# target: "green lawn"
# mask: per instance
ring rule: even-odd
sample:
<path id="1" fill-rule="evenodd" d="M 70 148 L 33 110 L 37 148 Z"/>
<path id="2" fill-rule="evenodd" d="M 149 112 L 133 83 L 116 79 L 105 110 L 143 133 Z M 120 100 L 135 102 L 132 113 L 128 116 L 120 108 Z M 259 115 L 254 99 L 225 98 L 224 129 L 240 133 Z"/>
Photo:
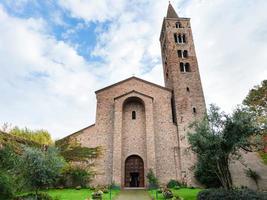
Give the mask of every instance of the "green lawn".
<path id="1" fill-rule="evenodd" d="M 60 200 L 85 200 L 85 199 L 90 197 L 91 200 L 91 195 L 93 191 L 88 189 L 82 189 L 78 190 L 74 189 L 51 189 L 42 191 L 47 193 L 53 197 L 59 197 Z M 119 190 L 112 190 L 112 199 L 121 191 Z M 103 200 L 108 200 L 110 199 L 110 195 L 109 193 L 107 194 L 103 194 Z"/>
<path id="2" fill-rule="evenodd" d="M 197 194 L 202 190 L 200 189 L 195 189 L 181 188 L 183 189 L 176 190 L 172 189 L 172 191 L 175 197 L 175 195 L 177 195 L 184 198 L 184 200 L 196 200 Z M 156 190 L 150 190 L 149 193 L 155 200 L 156 198 Z M 158 194 L 158 199 L 160 200 L 164 200 L 163 196 L 162 194 Z"/>

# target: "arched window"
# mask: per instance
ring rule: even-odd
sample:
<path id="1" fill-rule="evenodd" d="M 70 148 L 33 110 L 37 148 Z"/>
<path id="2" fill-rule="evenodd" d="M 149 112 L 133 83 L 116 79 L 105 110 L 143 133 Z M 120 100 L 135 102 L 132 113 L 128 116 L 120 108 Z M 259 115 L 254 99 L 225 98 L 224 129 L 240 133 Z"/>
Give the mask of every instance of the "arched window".
<path id="1" fill-rule="evenodd" d="M 182 56 L 182 50 L 177 50 L 178 57 L 181 58 Z"/>
<path id="2" fill-rule="evenodd" d="M 190 65 L 191 64 L 187 63 L 185 65 L 185 72 L 190 72 Z"/>
<path id="3" fill-rule="evenodd" d="M 180 71 L 183 72 L 190 72 L 190 65 L 191 64 L 187 63 L 180 62 Z"/>
<path id="4" fill-rule="evenodd" d="M 180 22 L 176 22 L 176 28 L 182 28 L 181 25 L 181 23 Z"/>
<path id="5" fill-rule="evenodd" d="M 197 108 L 193 107 L 193 113 L 196 114 L 196 109 Z"/>
<path id="6" fill-rule="evenodd" d="M 168 78 L 168 68 L 166 71 L 166 78 Z"/>
<path id="7" fill-rule="evenodd" d="M 177 34 L 175 32 L 174 37 L 175 43 L 178 43 Z"/>
<path id="8" fill-rule="evenodd" d="M 189 51 L 185 50 L 183 52 L 183 57 L 186 58 L 188 57 L 188 52 Z"/>
<path id="9" fill-rule="evenodd" d="M 136 118 L 136 111 L 132 111 L 132 119 L 135 120 Z"/>
<path id="10" fill-rule="evenodd" d="M 186 36 L 187 35 L 183 34 L 183 42 L 181 43 L 186 43 Z"/>
<path id="11" fill-rule="evenodd" d="M 180 62 L 180 70 L 181 72 L 185 72 L 184 69 L 184 63 Z"/>
<path id="12" fill-rule="evenodd" d="M 181 35 L 179 33 L 178 38 L 178 43 L 183 43 L 183 39 Z"/>
<path id="13" fill-rule="evenodd" d="M 179 34 L 175 33 L 174 36 L 175 43 L 181 44 L 186 43 L 186 35 L 184 34 L 180 35 L 182 34 Z"/>
<path id="14" fill-rule="evenodd" d="M 187 92 L 191 92 L 190 91 L 189 87 L 186 88 Z"/>

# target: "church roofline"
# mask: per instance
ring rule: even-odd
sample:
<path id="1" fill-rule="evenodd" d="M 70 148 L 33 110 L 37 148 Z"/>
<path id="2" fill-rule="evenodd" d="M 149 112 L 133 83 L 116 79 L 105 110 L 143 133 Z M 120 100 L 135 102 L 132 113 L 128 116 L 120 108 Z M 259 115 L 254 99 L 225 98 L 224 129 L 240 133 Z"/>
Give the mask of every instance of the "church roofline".
<path id="1" fill-rule="evenodd" d="M 93 125 L 88 126 L 77 131 L 71 134 L 66 136 L 67 137 L 60 138 L 62 139 L 56 140 L 58 141 L 68 138 L 72 136 L 74 136 L 79 133 L 85 130 L 94 126 L 95 126 L 95 124 L 91 124 Z"/>
<path id="2" fill-rule="evenodd" d="M 170 91 L 172 90 L 167 88 L 154 83 L 144 80 L 140 78 L 138 78 L 134 76 L 128 78 L 113 84 L 103 88 L 96 91 L 95 92 L 96 94 L 103 91 L 113 87 L 120 84 L 128 81 L 132 79 L 135 79 L 151 85 L 157 87 L 161 89 L 166 90 L 172 92 Z"/>
<path id="3" fill-rule="evenodd" d="M 141 95 L 152 99 L 153 101 L 154 98 L 148 95 L 142 93 L 135 90 L 133 90 L 131 91 L 116 97 L 113 99 L 115 100 L 122 97 L 132 93 L 136 93 Z"/>

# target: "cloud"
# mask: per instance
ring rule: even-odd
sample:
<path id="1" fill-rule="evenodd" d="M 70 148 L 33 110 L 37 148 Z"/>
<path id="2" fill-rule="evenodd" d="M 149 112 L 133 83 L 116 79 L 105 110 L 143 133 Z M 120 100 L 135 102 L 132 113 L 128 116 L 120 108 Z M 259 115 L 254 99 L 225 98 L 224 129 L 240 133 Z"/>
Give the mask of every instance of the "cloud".
<path id="1" fill-rule="evenodd" d="M 46 128 L 53 133 L 53 137 L 60 137 L 82 127 L 79 126 L 87 126 L 89 122 L 94 122 L 95 102 L 95 98 L 93 93 L 88 91 L 93 91 L 98 84 L 92 70 L 92 66 L 86 62 L 84 58 L 78 55 L 75 49 L 62 41 L 58 41 L 52 36 L 46 33 L 46 23 L 41 19 L 19 19 L 8 15 L 2 7 L 0 7 L 0 21 L 1 25 L 0 30 L 1 34 L 0 41 L 0 51 L 1 57 L 0 61 L 1 71 L 1 83 L 0 90 L 2 94 L 0 106 L 1 114 L 0 118 L 2 122 L 8 121 L 21 126 L 27 125 L 33 128 Z"/>
<path id="2" fill-rule="evenodd" d="M 100 22 L 113 19 L 121 13 L 123 13 L 124 5 L 125 1 L 121 0 L 104 0 L 100 1 L 88 0 L 60 0 L 59 3 L 62 7 L 69 11 L 73 17 L 75 17 L 83 19 L 87 21 L 100 21 Z"/>
<path id="3" fill-rule="evenodd" d="M 2 81 L 0 87 L 1 98 L 0 103 L 0 122 L 9 122 L 22 126 L 26 125 L 32 128 L 46 128 L 52 133 L 54 138 L 62 137 L 94 122 L 96 101 L 94 91 L 108 85 L 133 75 L 163 85 L 163 77 L 160 51 L 159 36 L 163 18 L 166 14 L 168 2 L 164 0 L 153 1 L 149 0 L 124 1 L 120 0 L 87 1 L 83 0 L 61 0 L 57 3 L 51 1 L 49 5 L 56 4 L 49 18 L 42 14 L 22 18 L 6 11 L 4 6 L 0 6 L 0 74 Z M 267 1 L 259 0 L 256 4 L 252 1 L 233 0 L 227 1 L 222 0 L 210 1 L 191 0 L 187 1 L 178 0 L 172 2 L 180 17 L 190 17 L 205 96 L 208 103 L 216 103 L 228 112 L 244 98 L 250 88 L 259 83 L 267 76 L 266 58 L 267 52 L 267 17 L 265 13 Z M 78 53 L 85 49 L 79 49 L 81 45 L 71 38 L 78 37 L 79 30 L 92 25 L 96 27 L 94 31 L 88 32 L 88 36 L 82 35 L 81 41 L 90 37 L 96 38 L 96 44 L 89 53 L 89 58 Z M 50 30 L 55 24 L 63 27 L 62 38 L 58 40 L 57 33 Z M 17 4 L 17 10 L 24 12 L 23 6 L 30 6 L 27 0 L 22 0 L 21 4 Z M 75 20 L 74 26 L 70 27 L 71 23 L 66 20 Z M 11 2 L 8 7 L 13 7 Z M 55 19 L 51 22 L 51 17 Z"/>

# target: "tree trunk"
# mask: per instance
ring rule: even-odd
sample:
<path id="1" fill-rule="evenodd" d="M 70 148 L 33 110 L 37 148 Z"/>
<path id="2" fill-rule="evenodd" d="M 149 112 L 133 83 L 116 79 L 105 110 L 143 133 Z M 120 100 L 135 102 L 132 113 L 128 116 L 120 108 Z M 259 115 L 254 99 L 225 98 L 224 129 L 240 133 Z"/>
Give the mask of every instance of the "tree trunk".
<path id="1" fill-rule="evenodd" d="M 229 168 L 229 162 L 228 157 L 224 156 L 226 157 L 220 158 L 220 159 L 216 161 L 217 172 L 216 173 L 224 188 L 228 190 L 232 189 L 233 187 L 232 179 L 231 174 Z"/>

